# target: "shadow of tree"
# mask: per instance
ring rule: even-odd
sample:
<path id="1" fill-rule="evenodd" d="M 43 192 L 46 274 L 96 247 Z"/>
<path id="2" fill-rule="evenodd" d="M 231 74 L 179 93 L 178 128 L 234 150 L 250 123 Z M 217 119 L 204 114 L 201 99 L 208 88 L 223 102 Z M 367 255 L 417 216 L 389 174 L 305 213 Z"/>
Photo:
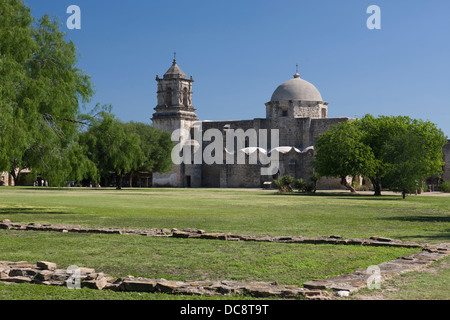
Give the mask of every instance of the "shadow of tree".
<path id="1" fill-rule="evenodd" d="M 417 216 L 401 216 L 383 217 L 377 218 L 381 220 L 392 221 L 410 222 L 427 223 L 428 227 L 430 223 L 440 223 L 438 224 L 446 223 L 450 223 L 450 216 L 444 216 L 428 215 L 430 216 L 422 215 Z M 426 230 L 423 235 L 418 235 L 402 236 L 401 239 L 405 241 L 411 240 L 418 241 L 421 239 L 426 242 L 433 241 L 433 242 L 438 241 L 446 242 L 450 241 L 450 228 L 445 228 L 447 229 L 438 230 L 436 234 L 426 234 Z"/>
<path id="2" fill-rule="evenodd" d="M 52 210 L 48 208 L 0 208 L 0 215 L 6 214 L 4 215 L 25 214 L 51 214 L 49 215 L 58 214 L 73 214 L 72 212 L 64 211 L 60 211 Z"/>
<path id="3" fill-rule="evenodd" d="M 377 219 L 384 220 L 392 220 L 410 222 L 424 222 L 431 223 L 429 222 L 445 223 L 449 223 L 450 221 L 450 216 L 395 216 L 391 217 L 381 217 Z"/>
<path id="4" fill-rule="evenodd" d="M 423 242 L 437 242 L 435 241 L 449 242 L 450 240 L 450 230 L 446 230 L 448 231 L 443 231 L 442 234 L 430 235 L 421 235 L 403 236 L 402 235 L 401 240 L 405 241 L 414 240 L 412 241 Z M 418 239 L 423 239 L 423 241 L 422 241 Z"/>
<path id="5" fill-rule="evenodd" d="M 287 196 L 310 197 L 323 197 L 339 199 L 360 200 L 365 200 L 388 201 L 405 201 L 401 195 L 387 195 L 377 196 L 365 194 L 357 194 L 359 193 L 353 194 L 349 193 L 347 194 L 343 192 L 329 193 L 300 193 L 296 192 L 288 193 L 281 193 L 275 192 L 273 193 L 268 193 L 263 195 L 273 195 Z"/>

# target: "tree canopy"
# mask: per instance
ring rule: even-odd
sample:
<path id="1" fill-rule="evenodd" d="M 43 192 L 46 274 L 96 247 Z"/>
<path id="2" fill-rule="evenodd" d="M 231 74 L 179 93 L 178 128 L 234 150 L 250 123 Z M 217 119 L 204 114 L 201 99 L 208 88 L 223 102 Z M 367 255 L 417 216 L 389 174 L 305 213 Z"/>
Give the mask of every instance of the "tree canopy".
<path id="1" fill-rule="evenodd" d="M 91 125 L 88 129 L 80 135 L 80 143 L 85 149 L 86 156 L 94 162 L 97 169 L 99 177 L 107 177 L 113 172 L 116 176 L 116 186 L 121 189 L 122 179 L 123 175 L 134 171 L 141 170 L 156 172 L 164 172 L 169 171 L 172 167 L 171 157 L 170 156 L 173 145 L 169 134 L 158 130 L 149 125 L 134 122 L 128 123 L 124 123 L 119 120 L 110 112 L 112 108 L 103 106 L 103 109 L 90 119 Z"/>
<path id="2" fill-rule="evenodd" d="M 174 146 L 174 144 L 171 139 L 171 135 L 164 131 L 159 130 L 150 125 L 138 122 L 123 123 L 127 132 L 137 134 L 140 138 L 140 146 L 142 153 L 142 157 L 139 164 L 135 170 L 155 172 L 159 172 L 162 173 L 167 172 L 172 168 L 173 164 L 171 157 L 171 152 Z"/>

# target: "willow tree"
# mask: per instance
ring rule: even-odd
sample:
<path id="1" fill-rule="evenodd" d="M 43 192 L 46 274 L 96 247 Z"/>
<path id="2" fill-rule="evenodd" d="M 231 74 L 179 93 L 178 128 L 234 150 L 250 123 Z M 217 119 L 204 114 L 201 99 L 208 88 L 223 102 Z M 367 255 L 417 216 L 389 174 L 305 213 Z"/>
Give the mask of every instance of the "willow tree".
<path id="1" fill-rule="evenodd" d="M 20 0 L 0 0 L 0 115 L 0 170 L 9 171 L 15 182 L 22 168 L 31 168 L 35 174 L 39 173 L 51 177 L 51 184 L 60 185 L 65 181 L 82 176 L 81 170 L 93 168 L 88 159 L 84 158 L 84 153 L 80 152 L 77 140 L 81 104 L 88 102 L 93 93 L 90 77 L 77 67 L 77 56 L 75 44 L 65 39 L 65 33 L 61 32 L 59 22 L 45 15 L 38 21 L 31 16 L 30 9 Z M 77 165 L 78 169 L 71 166 Z"/>
<path id="2" fill-rule="evenodd" d="M 108 177 L 113 173 L 115 173 L 117 189 L 121 189 L 123 175 L 137 169 L 142 164 L 143 153 L 141 149 L 141 141 L 139 135 L 135 133 L 127 131 L 125 124 L 119 120 L 110 112 L 105 108 L 95 116 L 90 119 L 91 126 L 84 132 L 80 136 L 80 142 L 84 149 L 86 155 L 96 166 L 100 177 Z"/>

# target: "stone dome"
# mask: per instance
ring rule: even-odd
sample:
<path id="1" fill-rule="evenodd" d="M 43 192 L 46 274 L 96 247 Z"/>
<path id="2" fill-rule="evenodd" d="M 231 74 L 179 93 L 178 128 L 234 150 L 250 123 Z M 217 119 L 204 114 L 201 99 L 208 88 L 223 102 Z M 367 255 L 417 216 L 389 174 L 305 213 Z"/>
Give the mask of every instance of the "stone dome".
<path id="1" fill-rule="evenodd" d="M 280 85 L 274 92 L 270 101 L 302 100 L 300 101 L 318 101 L 323 102 L 322 97 L 320 93 L 316 87 L 312 84 L 300 78 L 300 74 L 296 73 L 293 78 Z"/>

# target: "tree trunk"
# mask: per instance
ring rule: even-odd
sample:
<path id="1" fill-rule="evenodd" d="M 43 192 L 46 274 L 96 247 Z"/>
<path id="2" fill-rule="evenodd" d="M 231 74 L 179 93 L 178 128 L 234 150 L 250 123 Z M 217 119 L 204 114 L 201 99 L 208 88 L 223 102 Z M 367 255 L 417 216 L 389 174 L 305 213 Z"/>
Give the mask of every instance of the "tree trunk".
<path id="1" fill-rule="evenodd" d="M 377 196 L 381 196 L 381 188 L 380 183 L 377 178 L 371 177 L 370 179 L 374 188 L 374 193 L 375 191 L 374 195 Z"/>
<path id="2" fill-rule="evenodd" d="M 356 191 L 353 185 L 349 184 L 346 179 L 346 177 L 341 177 L 341 182 L 339 182 L 353 193 L 356 193 Z"/>
<path id="3" fill-rule="evenodd" d="M 406 192 L 404 191 L 403 190 L 402 195 L 403 199 L 407 198 L 406 197 Z"/>
<path id="4" fill-rule="evenodd" d="M 18 182 L 18 178 L 20 174 L 20 167 L 17 173 L 16 175 L 16 169 L 15 167 L 11 169 L 10 174 L 10 175 L 13 179 L 14 186 L 16 186 L 17 182 Z"/>
<path id="5" fill-rule="evenodd" d="M 116 190 L 121 190 L 122 186 L 122 174 L 118 174 L 120 175 L 117 175 L 116 182 Z"/>

